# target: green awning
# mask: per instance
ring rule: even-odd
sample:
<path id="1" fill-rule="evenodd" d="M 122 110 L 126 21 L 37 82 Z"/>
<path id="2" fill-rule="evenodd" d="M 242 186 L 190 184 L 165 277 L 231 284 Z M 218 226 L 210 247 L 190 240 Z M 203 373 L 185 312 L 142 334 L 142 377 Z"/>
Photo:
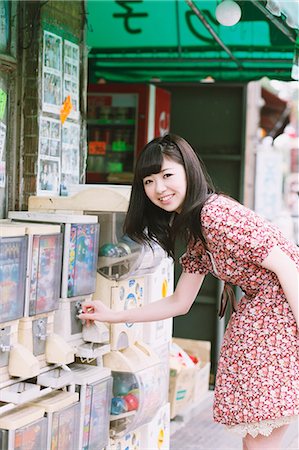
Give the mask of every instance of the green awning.
<path id="1" fill-rule="evenodd" d="M 87 0 L 88 23 L 87 42 L 89 49 L 89 65 L 90 82 L 96 82 L 101 78 L 108 81 L 143 82 L 155 81 L 170 82 L 179 82 L 200 81 L 210 76 L 217 81 L 250 81 L 265 76 L 282 80 L 291 80 L 291 72 L 293 64 L 297 33 L 296 24 L 298 2 L 260 1 L 249 0 L 235 2 L 240 5 L 242 12 L 241 20 L 235 25 L 231 27 L 220 25 L 215 16 L 215 9 L 220 2 L 215 0 L 191 2 L 203 17 L 201 21 L 186 0 L 141 0 L 121 1 Z M 279 3 L 290 6 L 288 10 L 282 8 Z M 207 27 L 212 27 L 213 36 Z"/>

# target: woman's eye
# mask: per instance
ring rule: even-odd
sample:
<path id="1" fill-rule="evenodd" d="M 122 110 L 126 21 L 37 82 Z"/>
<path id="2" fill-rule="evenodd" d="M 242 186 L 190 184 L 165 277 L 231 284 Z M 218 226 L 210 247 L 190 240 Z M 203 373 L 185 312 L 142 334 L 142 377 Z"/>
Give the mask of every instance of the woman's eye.
<path id="1" fill-rule="evenodd" d="M 147 185 L 151 183 L 151 180 L 144 180 L 144 185 Z"/>
<path id="2" fill-rule="evenodd" d="M 174 174 L 170 173 L 167 173 L 163 175 L 165 176 L 163 177 L 167 178 L 172 176 Z"/>

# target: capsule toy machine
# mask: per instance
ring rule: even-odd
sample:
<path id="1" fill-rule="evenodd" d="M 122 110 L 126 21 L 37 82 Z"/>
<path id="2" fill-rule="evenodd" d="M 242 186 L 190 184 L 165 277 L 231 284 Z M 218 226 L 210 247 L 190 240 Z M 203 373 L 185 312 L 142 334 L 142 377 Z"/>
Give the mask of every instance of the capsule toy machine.
<path id="1" fill-rule="evenodd" d="M 25 226 L 28 242 L 26 289 L 24 317 L 20 318 L 18 329 L 18 341 L 38 359 L 40 368 L 41 369 L 47 366 L 47 364 L 62 364 L 71 362 L 74 358 L 74 354 L 70 346 L 65 343 L 58 335 L 54 333 L 54 310 L 58 307 L 60 279 L 61 257 L 62 252 L 60 227 L 42 224 L 11 222 L 6 226 Z"/>
<path id="2" fill-rule="evenodd" d="M 118 351 L 112 351 L 104 356 L 104 366 L 110 368 L 112 372 L 113 381 L 110 424 L 110 437 L 115 440 L 125 437 L 127 434 L 137 430 L 142 426 L 150 422 L 159 408 L 167 402 L 167 396 L 165 367 L 160 361 L 156 354 L 146 344 L 140 343 L 134 345 Z"/>
<path id="3" fill-rule="evenodd" d="M 44 415 L 45 410 L 37 407 L 26 404 L 17 407 L 0 415 L 0 450 L 22 450 L 26 449 L 35 450 L 47 450 L 47 419 Z"/>
<path id="4" fill-rule="evenodd" d="M 90 300 L 92 294 L 95 290 L 98 247 L 99 231 L 99 225 L 96 216 L 26 212 L 10 212 L 8 217 L 15 221 L 26 221 L 53 224 L 57 223 L 61 225 L 63 233 L 63 251 L 60 295 L 58 307 L 55 311 L 54 318 L 54 332 L 70 345 L 77 356 L 85 358 L 95 358 L 102 354 L 105 349 L 92 342 L 84 342 L 82 335 L 82 323 L 77 317 L 81 310 L 82 304 L 85 300 Z M 102 333 L 103 341 L 109 342 L 109 334 L 105 328 Z M 106 351 L 110 351 L 107 346 Z"/>
<path id="5" fill-rule="evenodd" d="M 24 317 L 20 318 L 18 329 L 18 341 L 23 345 L 37 357 L 41 369 L 49 364 L 62 364 L 71 362 L 74 357 L 72 350 L 58 335 L 54 333 L 54 311 L 58 308 L 60 291 L 62 247 L 62 236 L 60 230 L 60 226 L 54 225 L 19 222 L 9 222 L 6 227 L 25 226 L 26 234 L 28 238 L 27 267 L 25 303 Z"/>
<path id="6" fill-rule="evenodd" d="M 78 446 L 80 415 L 80 405 L 78 393 L 59 390 L 49 393 L 30 403 L 32 405 L 42 411 L 44 411 L 47 419 L 47 441 L 46 446 L 39 449 L 48 450 L 56 449 L 63 450 L 78 449 Z"/>
<path id="7" fill-rule="evenodd" d="M 79 443 L 78 449 L 87 450 L 101 450 L 107 446 L 109 442 L 109 429 L 110 407 L 112 395 L 112 381 L 111 370 L 105 367 L 100 367 L 88 364 L 82 364 L 74 363 L 69 366 L 72 374 L 76 392 L 79 392 L 80 404 Z"/>
<path id="8" fill-rule="evenodd" d="M 24 316 L 25 306 L 25 298 L 27 251 L 27 239 L 25 227 L 15 226 L 10 226 L 5 222 L 1 222 L 0 225 L 0 388 L 8 385 L 12 377 L 23 377 L 27 378 L 35 376 L 39 373 L 39 363 L 36 357 L 24 346 L 19 343 L 18 336 L 18 331 L 20 319 Z"/>
<path id="9" fill-rule="evenodd" d="M 106 236 L 100 245 L 98 263 L 98 282 L 95 297 L 100 299 L 115 311 L 119 311 L 141 307 L 144 304 L 146 277 L 162 259 L 162 252 L 160 247 L 156 246 L 153 250 L 148 247 L 144 247 L 131 240 L 125 236 L 121 236 L 122 227 L 124 218 L 123 214 L 110 213 L 111 214 L 103 228 L 107 230 Z M 110 341 L 112 350 L 119 350 L 135 343 L 143 340 L 143 323 L 120 323 L 110 325 Z M 113 226 L 109 226 L 112 220 Z M 109 233 L 112 229 L 113 233 Z"/>
<path id="10" fill-rule="evenodd" d="M 58 212 L 65 211 L 96 215 L 101 227 L 97 269 L 96 288 L 93 298 L 99 299 L 115 310 L 121 310 L 139 307 L 144 303 L 146 278 L 148 274 L 154 271 L 164 257 L 164 253 L 160 247 L 155 245 L 153 249 L 140 245 L 123 235 L 123 225 L 130 198 L 131 186 L 102 185 L 79 185 L 70 188 L 70 197 L 29 197 L 29 210 Z M 109 324 L 111 349 L 116 350 L 124 348 L 143 338 L 143 325 L 139 323 L 127 323 L 123 324 Z M 84 339 L 100 340 L 101 338 L 98 328 L 104 325 L 97 322 L 91 327 L 83 327 Z"/>
<path id="11" fill-rule="evenodd" d="M 59 214 L 67 211 L 71 214 L 93 214 L 97 216 L 101 227 L 97 272 L 96 291 L 92 298 L 101 300 L 116 311 L 141 306 L 145 301 L 150 302 L 153 296 L 155 300 L 171 293 L 173 289 L 173 265 L 159 246 L 155 244 L 152 248 L 140 246 L 123 235 L 123 226 L 131 192 L 130 186 L 102 185 L 78 185 L 70 188 L 70 197 L 29 197 L 29 210 Z M 146 386 L 145 393 L 149 391 L 150 381 L 146 381 L 146 373 L 153 377 L 153 398 L 156 398 L 157 379 L 159 381 L 159 406 L 166 405 L 168 398 L 168 365 L 164 363 L 168 360 L 168 339 L 171 334 L 170 327 L 165 331 L 166 327 L 158 326 L 158 331 L 151 331 L 148 336 L 144 333 L 142 324 L 127 324 L 109 324 L 111 350 L 109 358 L 104 354 L 104 365 L 110 368 L 114 375 L 114 365 L 110 366 L 109 359 L 119 357 L 125 360 L 126 373 L 114 377 L 115 388 L 112 401 L 111 430 L 114 445 L 128 443 L 133 435 L 144 420 L 149 421 L 154 415 L 144 418 L 144 410 L 140 409 L 144 395 L 143 386 Z M 150 343 L 149 355 L 153 355 L 152 344 L 154 343 L 161 355 L 161 360 L 155 355 L 157 377 L 153 376 L 155 372 L 152 368 L 152 359 L 146 357 L 147 351 L 141 350 L 145 337 Z M 97 329 L 99 323 L 95 322 L 94 326 L 87 327 L 83 326 L 84 339 L 96 340 L 101 337 Z M 119 392 L 118 388 L 122 379 L 127 381 Z M 135 394 L 141 390 L 141 404 Z M 136 363 L 136 352 L 142 362 Z M 139 440 L 132 437 L 135 447 Z M 143 417 L 141 421 L 132 418 Z M 158 410 L 157 404 L 154 412 Z M 167 259 L 167 264 L 162 262 Z M 114 430 L 120 428 L 119 432 Z"/>

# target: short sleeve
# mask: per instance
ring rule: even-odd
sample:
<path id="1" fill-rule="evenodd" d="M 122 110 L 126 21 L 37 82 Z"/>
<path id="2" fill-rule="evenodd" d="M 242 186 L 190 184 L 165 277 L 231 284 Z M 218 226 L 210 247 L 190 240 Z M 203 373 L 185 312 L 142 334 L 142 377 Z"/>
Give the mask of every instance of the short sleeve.
<path id="1" fill-rule="evenodd" d="M 189 244 L 186 252 L 181 256 L 179 261 L 182 267 L 183 272 L 206 275 L 209 271 L 208 265 L 209 261 L 208 256 L 201 242 L 197 242 L 193 244 Z"/>
<path id="2" fill-rule="evenodd" d="M 268 255 L 272 248 L 279 244 L 281 232 L 269 222 L 251 210 L 238 203 L 228 198 L 222 197 L 221 199 L 211 203 L 203 212 L 202 217 L 202 224 L 209 248 L 213 250 L 221 249 L 236 260 L 247 261 L 260 265 Z"/>

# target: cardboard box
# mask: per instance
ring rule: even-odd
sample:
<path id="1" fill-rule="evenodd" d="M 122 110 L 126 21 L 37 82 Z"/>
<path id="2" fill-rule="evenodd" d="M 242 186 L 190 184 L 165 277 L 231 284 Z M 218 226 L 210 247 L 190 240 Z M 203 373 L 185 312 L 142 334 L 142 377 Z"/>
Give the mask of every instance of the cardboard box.
<path id="1" fill-rule="evenodd" d="M 177 414 L 181 414 L 184 410 L 193 405 L 198 403 L 203 400 L 209 389 L 210 363 L 211 343 L 208 341 L 202 341 L 179 338 L 173 338 L 173 342 L 177 344 L 190 355 L 196 356 L 201 361 L 192 367 L 184 367 L 176 368 L 170 367 L 169 400 L 171 407 L 171 418 L 174 418 Z"/>

